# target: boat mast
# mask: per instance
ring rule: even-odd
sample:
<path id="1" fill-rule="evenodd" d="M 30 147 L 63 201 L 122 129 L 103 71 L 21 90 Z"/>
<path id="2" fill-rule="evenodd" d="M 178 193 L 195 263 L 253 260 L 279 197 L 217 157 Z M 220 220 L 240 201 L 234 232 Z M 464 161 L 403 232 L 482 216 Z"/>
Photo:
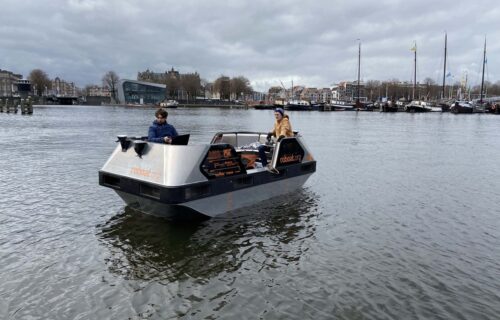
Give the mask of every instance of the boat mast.
<path id="1" fill-rule="evenodd" d="M 416 42 L 415 40 L 414 51 L 414 78 L 413 85 L 412 100 L 416 99 L 415 98 L 416 84 L 416 74 L 417 56 L 417 49 Z"/>
<path id="2" fill-rule="evenodd" d="M 361 49 L 361 43 L 359 39 L 358 38 L 359 43 L 358 44 L 358 70 L 357 87 L 357 98 L 356 105 L 359 105 L 360 97 L 360 67 Z"/>
<path id="3" fill-rule="evenodd" d="M 446 62 L 447 56 L 447 33 L 445 33 L 445 39 L 444 56 L 444 65 L 443 80 L 442 95 L 442 99 L 446 98 L 445 97 L 445 88 L 446 70 L 446 66 L 447 60 Z"/>
<path id="4" fill-rule="evenodd" d="M 480 102 L 482 105 L 483 100 L 483 96 L 484 80 L 485 67 L 486 59 L 486 36 L 485 38 L 484 47 L 483 60 L 482 77 L 481 87 L 480 98 Z"/>

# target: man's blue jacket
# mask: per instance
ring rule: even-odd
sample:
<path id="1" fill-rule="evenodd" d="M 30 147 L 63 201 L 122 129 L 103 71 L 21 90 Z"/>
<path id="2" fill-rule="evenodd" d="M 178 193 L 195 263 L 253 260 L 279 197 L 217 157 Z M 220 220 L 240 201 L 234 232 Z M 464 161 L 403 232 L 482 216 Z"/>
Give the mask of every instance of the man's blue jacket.
<path id="1" fill-rule="evenodd" d="M 175 128 L 171 125 L 166 122 L 164 124 L 160 124 L 155 120 L 151 126 L 149 128 L 148 137 L 148 141 L 152 142 L 163 143 L 164 143 L 163 137 L 174 137 L 178 136 L 178 134 Z"/>

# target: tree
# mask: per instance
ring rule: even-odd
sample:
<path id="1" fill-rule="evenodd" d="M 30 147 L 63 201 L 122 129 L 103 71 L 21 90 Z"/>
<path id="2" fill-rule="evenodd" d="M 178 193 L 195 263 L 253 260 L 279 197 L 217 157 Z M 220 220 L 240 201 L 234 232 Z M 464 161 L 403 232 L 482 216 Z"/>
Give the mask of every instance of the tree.
<path id="1" fill-rule="evenodd" d="M 196 73 L 192 74 L 187 74 L 182 76 L 182 86 L 184 90 L 189 94 L 187 95 L 193 98 L 196 97 L 198 92 L 201 88 L 201 83 L 199 75 Z"/>
<path id="2" fill-rule="evenodd" d="M 231 94 L 230 87 L 230 78 L 226 76 L 222 75 L 214 81 L 214 91 L 219 93 L 220 99 L 230 99 L 230 92 Z"/>
<path id="3" fill-rule="evenodd" d="M 369 100 L 371 101 L 375 100 L 373 99 L 374 95 L 375 95 L 377 99 L 380 97 L 380 88 L 381 84 L 380 81 L 374 80 L 368 80 L 365 85 L 366 91 L 369 96 Z"/>
<path id="4" fill-rule="evenodd" d="M 113 71 L 108 71 L 103 77 L 102 79 L 104 86 L 108 86 L 110 90 L 112 100 L 116 101 L 116 93 L 119 80 L 119 78 L 117 74 Z"/>
<path id="5" fill-rule="evenodd" d="M 90 96 L 91 91 L 93 87 L 94 86 L 89 84 L 85 86 L 84 91 L 84 95 L 86 96 Z"/>
<path id="6" fill-rule="evenodd" d="M 168 75 L 166 79 L 166 96 L 170 98 L 172 98 L 176 97 L 176 94 L 180 88 L 180 82 L 175 75 Z"/>
<path id="7" fill-rule="evenodd" d="M 35 69 L 30 72 L 30 74 L 28 78 L 30 81 L 32 85 L 32 87 L 36 95 L 41 96 L 45 93 L 46 93 L 48 89 L 51 89 L 51 82 L 47 74 L 43 70 L 39 69 Z"/>
<path id="8" fill-rule="evenodd" d="M 232 78 L 230 81 L 230 88 L 231 94 L 232 94 L 236 97 L 240 97 L 241 94 L 248 94 L 252 93 L 253 90 L 248 79 L 242 76 L 238 76 L 240 77 Z"/>

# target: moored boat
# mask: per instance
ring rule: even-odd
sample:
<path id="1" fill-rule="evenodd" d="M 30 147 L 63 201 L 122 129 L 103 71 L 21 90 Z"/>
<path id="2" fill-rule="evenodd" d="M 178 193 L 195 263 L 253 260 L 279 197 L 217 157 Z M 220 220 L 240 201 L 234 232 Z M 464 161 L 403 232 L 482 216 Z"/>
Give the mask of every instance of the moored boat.
<path id="1" fill-rule="evenodd" d="M 119 144 L 99 173 L 99 184 L 111 188 L 128 204 L 140 211 L 159 216 L 170 217 L 178 215 L 176 208 L 187 208 L 208 217 L 213 217 L 228 211 L 248 206 L 273 197 L 292 192 L 301 187 L 316 170 L 316 163 L 301 136 L 297 134 L 293 137 L 283 139 L 275 143 L 271 155 L 271 165 L 278 171 L 271 172 L 259 165 L 258 151 L 255 145 L 266 142 L 267 133 L 253 132 L 223 132 L 215 134 L 210 144 L 194 145 L 170 145 L 153 143 L 138 139 L 119 136 Z"/>
<path id="2" fill-rule="evenodd" d="M 394 103 L 391 101 L 387 101 L 383 103 L 379 103 L 380 112 L 398 112 L 398 106 Z"/>
<path id="3" fill-rule="evenodd" d="M 431 103 L 424 101 L 414 100 L 409 103 L 409 104 L 405 106 L 405 112 L 416 113 L 428 112 L 435 111 L 441 111 L 441 108 L 439 108 L 433 109 L 430 104 Z"/>
<path id="4" fill-rule="evenodd" d="M 179 102 L 175 100 L 168 100 L 166 101 L 160 102 L 158 105 L 158 107 L 165 108 L 177 108 L 179 104 Z"/>
<path id="5" fill-rule="evenodd" d="M 469 113 L 473 113 L 473 107 L 469 102 L 463 101 L 455 101 L 450 108 L 450 112 L 456 114 Z"/>
<path id="6" fill-rule="evenodd" d="M 290 100 L 284 105 L 284 109 L 286 110 L 295 111 L 305 111 L 318 110 L 318 105 L 314 105 L 309 102 L 310 101 L 300 100 Z"/>

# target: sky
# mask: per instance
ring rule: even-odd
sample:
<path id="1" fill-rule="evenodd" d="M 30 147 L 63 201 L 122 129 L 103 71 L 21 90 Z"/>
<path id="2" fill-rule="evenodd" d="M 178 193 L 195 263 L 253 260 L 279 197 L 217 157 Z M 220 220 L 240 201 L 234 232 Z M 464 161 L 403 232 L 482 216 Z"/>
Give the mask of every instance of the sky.
<path id="1" fill-rule="evenodd" d="M 468 84 L 480 84 L 485 37 L 487 41 L 486 81 L 495 82 L 500 81 L 500 2 L 493 0 L 462 1 L 458 0 L 407 1 L 389 0 L 370 1 L 282 0 L 223 1 L 117 0 L 0 0 L 0 69 L 22 74 L 26 78 L 33 69 L 42 69 L 52 78 L 59 77 L 80 87 L 90 84 L 102 84 L 101 78 L 108 71 L 113 70 L 123 79 L 136 79 L 137 72 L 147 70 L 162 72 L 173 68 L 183 73 L 198 72 L 203 80 L 213 81 L 221 75 L 247 77 L 256 91 L 265 91 L 272 86 L 303 85 L 309 87 L 329 87 L 341 81 L 353 81 L 357 79 L 359 45 L 361 45 L 361 80 L 388 80 L 413 81 L 414 54 L 410 49 L 417 43 L 417 82 L 423 82 L 427 77 L 442 84 L 444 57 L 444 36 L 448 34 L 447 83 L 461 81 L 467 73 Z"/>

